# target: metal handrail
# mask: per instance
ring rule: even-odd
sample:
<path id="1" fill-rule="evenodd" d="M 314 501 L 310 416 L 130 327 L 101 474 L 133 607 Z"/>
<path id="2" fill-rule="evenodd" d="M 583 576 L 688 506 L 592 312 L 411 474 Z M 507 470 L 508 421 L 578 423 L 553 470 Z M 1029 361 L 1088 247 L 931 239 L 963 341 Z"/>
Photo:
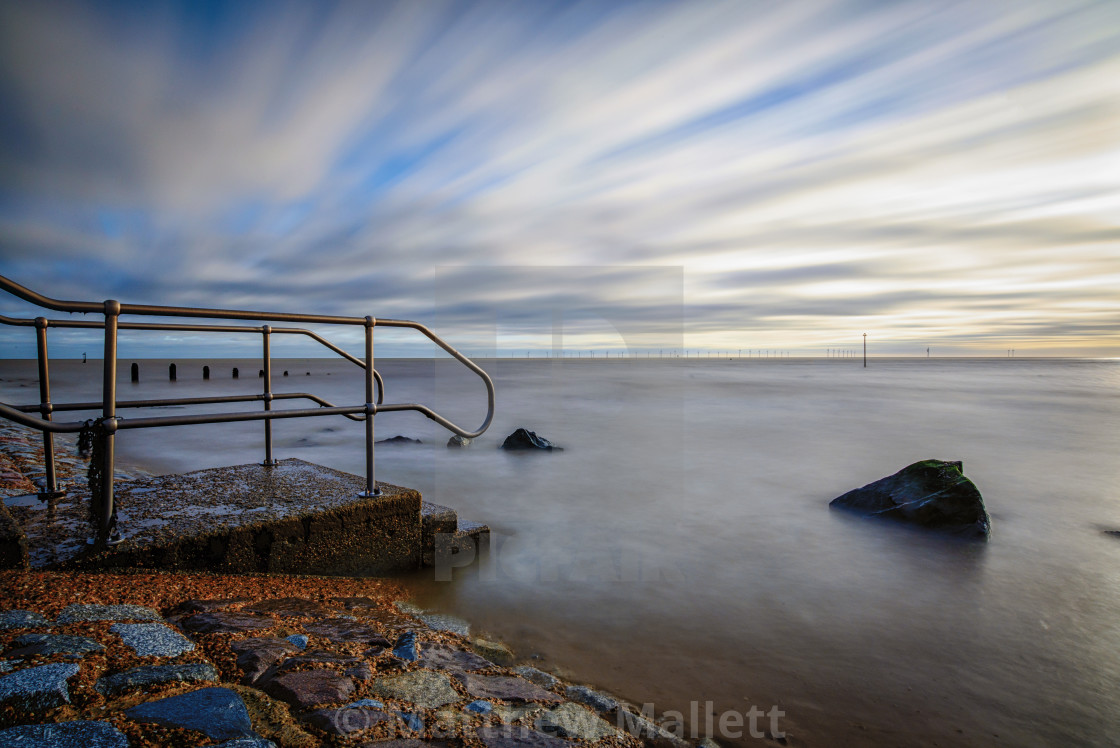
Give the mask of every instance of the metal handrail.
<path id="1" fill-rule="evenodd" d="M 60 495 L 55 473 L 53 434 L 78 432 L 86 426 L 86 421 L 59 422 L 52 419 L 54 411 L 102 410 L 101 427 L 103 435 L 102 508 L 97 537 L 98 546 L 103 546 L 114 532 L 113 472 L 115 432 L 130 429 L 243 421 L 265 421 L 265 466 L 273 466 L 271 423 L 273 419 L 338 415 L 365 422 L 366 460 L 366 490 L 360 495 L 370 497 L 380 494 L 374 476 L 374 417 L 378 412 L 417 411 L 454 433 L 472 439 L 484 433 L 493 420 L 495 397 L 493 382 L 483 369 L 451 346 L 422 324 L 405 320 L 183 307 L 122 304 L 114 299 L 100 303 L 57 300 L 38 293 L 0 275 L 0 289 L 38 306 L 62 312 L 103 314 L 104 321 L 29 319 L 0 316 L 0 324 L 36 327 L 40 404 L 19 407 L 0 402 L 0 416 L 43 432 L 46 469 L 46 495 Z M 125 401 L 116 401 L 117 336 L 120 329 L 262 334 L 264 392 L 258 395 Z M 421 403 L 383 403 L 385 384 L 373 364 L 373 330 L 376 326 L 413 328 L 483 379 L 487 394 L 487 415 L 479 428 L 469 432 Z M 361 405 L 337 406 L 311 393 L 272 393 L 271 333 L 304 334 L 365 370 L 365 400 Z M 101 402 L 51 403 L 46 331 L 50 327 L 104 329 L 103 394 Z M 311 330 L 300 328 L 274 328 L 268 325 L 253 326 L 120 322 L 120 314 L 167 317 L 193 317 L 323 324 L 360 325 L 365 329 L 365 359 L 353 356 Z M 117 408 L 228 403 L 263 401 L 264 411 L 122 418 L 117 416 Z M 308 399 L 319 404 L 320 408 L 272 410 L 274 400 Z M 42 417 L 27 415 L 37 410 Z"/>

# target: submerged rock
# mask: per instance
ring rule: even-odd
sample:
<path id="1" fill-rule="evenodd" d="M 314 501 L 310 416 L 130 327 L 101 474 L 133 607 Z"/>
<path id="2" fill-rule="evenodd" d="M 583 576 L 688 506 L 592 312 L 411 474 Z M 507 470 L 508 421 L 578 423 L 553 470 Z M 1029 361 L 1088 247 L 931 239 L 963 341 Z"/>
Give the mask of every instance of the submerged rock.
<path id="1" fill-rule="evenodd" d="M 450 448 L 467 448 L 473 441 L 469 438 L 457 435 L 453 435 L 449 439 L 446 446 Z"/>
<path id="2" fill-rule="evenodd" d="M 505 450 L 531 450 L 554 451 L 563 451 L 562 448 L 556 446 L 546 439 L 537 435 L 536 433 L 523 428 L 519 428 L 508 436 L 503 443 L 501 448 Z"/>
<path id="3" fill-rule="evenodd" d="M 390 438 L 376 441 L 375 444 L 422 444 L 422 441 L 418 439 L 414 439 L 401 435 L 397 435 Z"/>
<path id="4" fill-rule="evenodd" d="M 990 535 L 990 518 L 984 506 L 981 494 L 973 483 L 963 475 L 961 462 L 930 459 L 914 463 L 895 474 L 844 494 L 830 502 L 830 507 L 847 509 L 873 516 L 887 517 L 934 529 L 951 532 L 962 535 L 986 538 Z"/>

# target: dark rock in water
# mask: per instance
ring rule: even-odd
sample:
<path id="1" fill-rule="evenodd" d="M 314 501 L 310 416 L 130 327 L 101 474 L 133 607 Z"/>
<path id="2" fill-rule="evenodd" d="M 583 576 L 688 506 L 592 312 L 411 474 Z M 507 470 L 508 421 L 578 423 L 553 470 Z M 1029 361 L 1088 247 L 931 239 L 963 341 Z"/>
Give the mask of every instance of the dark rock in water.
<path id="1" fill-rule="evenodd" d="M 507 450 L 529 450 L 562 451 L 562 448 L 555 446 L 548 440 L 539 436 L 535 433 L 524 428 L 519 428 L 508 436 L 503 443 L 501 448 Z"/>
<path id="2" fill-rule="evenodd" d="M 386 439 L 376 441 L 376 444 L 422 444 L 421 440 L 409 438 L 402 435 L 396 435 L 396 436 Z"/>
<path id="3" fill-rule="evenodd" d="M 844 508 L 874 516 L 885 517 L 962 535 L 986 538 L 990 535 L 990 521 L 980 493 L 974 484 L 963 475 L 961 461 L 924 460 L 913 464 L 895 474 L 849 492 L 833 500 L 829 507 Z"/>
<path id="4" fill-rule="evenodd" d="M 446 446 L 449 448 L 466 448 L 472 443 L 472 439 L 453 434 L 449 439 Z"/>

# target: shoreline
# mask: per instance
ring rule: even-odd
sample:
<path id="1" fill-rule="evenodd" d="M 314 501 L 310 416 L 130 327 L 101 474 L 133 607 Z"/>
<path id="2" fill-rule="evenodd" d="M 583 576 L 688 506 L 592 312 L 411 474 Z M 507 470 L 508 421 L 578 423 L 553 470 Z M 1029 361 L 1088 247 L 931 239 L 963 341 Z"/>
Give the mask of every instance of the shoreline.
<path id="1" fill-rule="evenodd" d="M 246 711 L 259 746 L 355 745 L 354 738 L 387 748 L 419 748 L 424 745 L 459 745 L 492 748 L 553 748 L 584 743 L 613 748 L 686 748 L 682 723 L 661 721 L 633 704 L 533 667 L 500 642 L 470 632 L 469 621 L 421 609 L 407 601 L 407 585 L 390 578 L 252 574 L 243 575 L 127 569 L 86 571 L 0 570 L 0 738 L 9 730 L 32 730 L 41 725 L 81 722 L 85 729 L 114 730 L 134 745 L 196 746 L 208 736 L 193 728 L 136 720 L 129 714 L 142 704 L 219 691 Z M 13 424 L 0 426 L 0 496 L 9 497 L 35 491 L 35 480 L 42 477 L 42 444 L 36 432 Z M 169 659 L 140 655 L 123 647 L 113 631 L 152 624 L 192 639 L 191 654 Z M 246 682 L 245 664 L 273 657 L 281 668 L 292 662 L 288 680 L 314 677 L 345 685 L 321 704 L 279 683 L 287 675 L 274 673 L 263 691 Z M 22 695 L 16 685 L 24 672 L 66 668 L 75 671 L 54 686 L 60 696 L 52 702 Z M 89 621 L 65 621 L 74 606 L 118 606 L 150 612 L 144 624 L 124 623 L 129 614 Z M 125 689 L 111 695 L 103 693 L 107 677 L 137 672 L 166 673 L 139 693 Z M 57 445 L 59 480 L 82 480 L 85 466 L 64 437 Z M 392 685 L 413 678 L 443 687 L 447 704 L 423 706 L 423 687 L 415 695 Z M 69 642 L 84 639 L 91 654 L 57 651 L 59 647 L 28 645 L 29 640 Z M 191 624 L 204 614 L 218 620 L 214 630 Z M 291 637 L 304 637 L 306 655 L 287 648 Z M 125 466 L 119 473 L 132 478 L 148 472 Z M 346 630 L 364 624 L 362 635 L 350 638 Z M 704 748 L 717 748 L 713 740 L 703 739 Z M 189 674 L 210 673 L 199 681 Z"/>

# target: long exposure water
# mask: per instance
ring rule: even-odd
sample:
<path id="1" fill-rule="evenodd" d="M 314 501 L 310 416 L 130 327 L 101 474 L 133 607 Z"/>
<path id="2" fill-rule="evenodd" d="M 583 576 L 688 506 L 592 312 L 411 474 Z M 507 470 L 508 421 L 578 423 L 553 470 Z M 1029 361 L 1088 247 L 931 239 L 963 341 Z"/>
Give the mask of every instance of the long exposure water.
<path id="1" fill-rule="evenodd" d="M 402 433 L 425 443 L 377 448 L 377 479 L 419 488 L 426 497 L 494 528 L 493 549 L 484 563 L 452 571 L 453 581 L 435 581 L 432 569 L 405 578 L 423 604 L 466 617 L 542 667 L 553 667 L 635 702 L 690 715 L 694 701 L 703 715 L 778 706 L 793 745 L 1115 745 L 1120 738 L 1120 539 L 1103 532 L 1120 526 L 1120 362 L 1100 360 L 950 359 L 873 360 L 865 370 L 856 359 L 559 360 L 485 361 L 499 388 L 494 426 L 468 450 L 446 450 L 447 433 L 418 414 L 381 414 L 375 422 L 379 439 Z M 830 511 L 827 503 L 837 495 L 927 458 L 959 459 L 984 496 L 994 525 L 990 542 L 968 542 Z M 166 473 L 261 460 L 260 423 L 124 432 L 118 441 L 119 459 Z M 380 360 L 390 402 L 424 402 L 468 428 L 480 423 L 486 405 L 480 381 L 451 361 Z M 128 361 L 122 361 L 121 399 L 258 392 L 256 361 L 179 361 L 179 381 L 167 382 L 166 361 L 141 361 L 141 383 L 128 383 Z M 333 418 L 276 422 L 276 452 L 362 474 L 362 425 Z M 310 391 L 342 405 L 362 402 L 361 370 L 342 360 L 288 360 L 275 363 L 276 391 Z M 51 374 L 56 399 L 99 399 L 100 364 L 56 363 Z M 561 454 L 504 454 L 497 445 L 518 426 L 526 426 L 566 448 Z M 33 364 L 6 361 L 0 389 L 7 401 L 36 401 Z M 203 362 L 215 371 L 210 382 L 200 379 Z"/>

